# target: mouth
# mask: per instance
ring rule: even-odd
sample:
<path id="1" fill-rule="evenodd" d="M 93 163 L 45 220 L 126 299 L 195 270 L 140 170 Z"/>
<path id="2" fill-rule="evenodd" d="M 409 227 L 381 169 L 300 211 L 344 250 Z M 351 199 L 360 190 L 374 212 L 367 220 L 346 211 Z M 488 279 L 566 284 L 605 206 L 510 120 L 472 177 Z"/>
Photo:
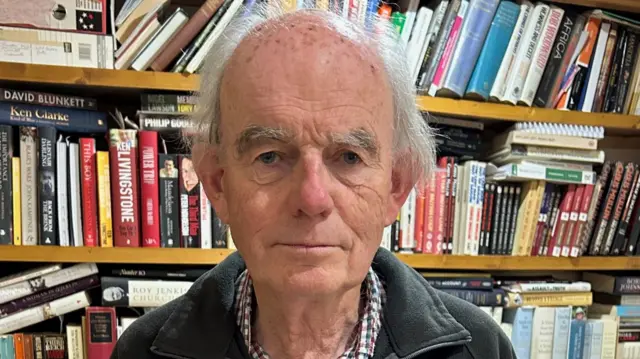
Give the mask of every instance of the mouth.
<path id="1" fill-rule="evenodd" d="M 328 252 L 334 250 L 339 249 L 339 246 L 335 245 L 317 244 L 279 244 L 278 246 L 286 250 L 303 253 L 321 253 Z"/>

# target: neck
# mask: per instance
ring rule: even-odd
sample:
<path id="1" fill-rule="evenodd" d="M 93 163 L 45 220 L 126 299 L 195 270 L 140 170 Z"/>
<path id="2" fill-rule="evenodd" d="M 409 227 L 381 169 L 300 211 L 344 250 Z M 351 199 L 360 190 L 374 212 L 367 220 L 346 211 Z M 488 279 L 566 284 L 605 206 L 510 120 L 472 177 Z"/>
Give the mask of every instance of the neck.
<path id="1" fill-rule="evenodd" d="M 282 359 L 331 358 L 339 357 L 351 344 L 350 340 L 359 319 L 360 295 L 360 285 L 342 292 L 322 297 L 297 297 L 289 293 L 276 292 L 267 287 L 254 283 L 254 287 L 257 303 L 257 315 L 252 336 L 272 358 Z"/>

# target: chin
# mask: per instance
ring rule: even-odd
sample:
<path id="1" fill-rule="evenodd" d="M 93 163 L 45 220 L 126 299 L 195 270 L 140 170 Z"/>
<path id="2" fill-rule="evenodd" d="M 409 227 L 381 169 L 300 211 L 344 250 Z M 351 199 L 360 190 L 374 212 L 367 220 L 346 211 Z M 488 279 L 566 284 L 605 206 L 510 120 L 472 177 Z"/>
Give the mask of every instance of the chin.
<path id="1" fill-rule="evenodd" d="M 298 293 L 301 295 L 326 295 L 338 292 L 350 287 L 349 282 L 354 281 L 356 285 L 359 282 L 353 280 L 344 268 L 325 268 L 321 267 L 316 267 L 298 268 L 295 272 L 285 271 L 282 275 L 283 289 L 291 293 Z"/>

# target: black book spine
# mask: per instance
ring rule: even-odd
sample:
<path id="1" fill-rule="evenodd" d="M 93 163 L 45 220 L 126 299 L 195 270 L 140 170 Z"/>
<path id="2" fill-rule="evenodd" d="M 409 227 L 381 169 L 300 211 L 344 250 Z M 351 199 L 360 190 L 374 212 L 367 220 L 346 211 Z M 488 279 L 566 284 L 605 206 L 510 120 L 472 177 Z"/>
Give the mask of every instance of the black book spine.
<path id="1" fill-rule="evenodd" d="M 632 182 L 637 168 L 633 163 L 629 162 L 625 167 L 624 175 L 620 187 L 613 209 L 613 214 L 609 222 L 605 236 L 606 240 L 604 242 L 604 249 L 601 254 L 604 255 L 609 255 L 613 244 L 614 237 L 618 228 L 618 224 L 621 218 L 624 206 L 630 193 Z"/>
<path id="2" fill-rule="evenodd" d="M 636 60 L 636 56 L 638 44 L 638 34 L 632 30 L 629 30 L 628 33 L 624 58 L 618 82 L 615 107 L 613 111 L 615 113 L 623 113 L 625 110 L 624 106 L 629 88 L 631 79 L 633 75 L 634 65 Z"/>
<path id="3" fill-rule="evenodd" d="M 178 155 L 180 174 L 179 193 L 180 199 L 179 203 L 180 209 L 180 219 L 181 247 L 190 248 L 201 248 L 200 235 L 201 237 L 199 214 L 200 209 L 199 182 L 195 173 L 190 155 Z"/>
<path id="4" fill-rule="evenodd" d="M 159 179 L 160 199 L 161 247 L 180 247 L 180 234 L 179 223 L 180 223 L 178 198 L 179 194 L 178 187 L 178 164 L 177 155 L 171 154 L 159 154 Z"/>
<path id="5" fill-rule="evenodd" d="M 488 241 L 488 234 L 486 230 L 487 226 L 487 222 L 488 214 L 487 214 L 489 206 L 489 197 L 490 185 L 489 183 L 485 183 L 484 187 L 482 208 L 481 217 L 480 233 L 479 244 L 479 255 L 483 255 L 486 254 L 486 250 Z"/>
<path id="6" fill-rule="evenodd" d="M 559 27 L 555 41 L 552 47 L 550 56 L 548 61 L 535 97 L 532 105 L 545 108 L 549 102 L 553 100 L 553 89 L 564 59 L 567 54 L 567 50 L 575 23 L 576 14 L 565 14 Z"/>
<path id="7" fill-rule="evenodd" d="M 589 247 L 589 255 L 597 255 L 601 254 L 603 247 L 603 239 L 604 239 L 607 226 L 611 218 L 615 200 L 624 172 L 624 165 L 620 162 L 616 162 L 612 173 L 610 182 L 606 190 L 607 192 L 602 203 L 593 233 Z"/>
<path id="8" fill-rule="evenodd" d="M 443 254 L 452 254 L 453 246 L 453 234 L 455 223 L 456 194 L 458 183 L 458 160 L 454 157 L 450 157 L 449 161 L 451 165 L 450 171 L 451 175 L 450 194 L 450 199 L 449 197 L 450 205 L 448 211 L 448 215 L 449 219 L 448 224 L 448 232 L 446 240 L 446 251 L 443 247 Z"/>
<path id="9" fill-rule="evenodd" d="M 554 188 L 550 195 L 548 211 L 545 217 L 545 221 L 543 225 L 539 247 L 536 249 L 538 250 L 536 254 L 538 256 L 545 256 L 547 251 L 548 239 L 550 236 L 550 232 L 554 222 L 554 218 L 556 214 L 558 208 L 561 195 L 561 190 Z"/>
<path id="10" fill-rule="evenodd" d="M 57 214 L 55 169 L 56 161 L 56 138 L 57 132 L 54 127 L 38 127 L 39 143 L 39 167 L 40 189 L 39 195 L 40 211 L 40 230 L 39 245 L 58 245 L 57 230 Z"/>
<path id="11" fill-rule="evenodd" d="M 584 226 L 584 230 L 582 234 L 581 245 L 581 255 L 587 253 L 594 228 L 596 219 L 601 209 L 604 195 L 612 168 L 612 161 L 606 161 L 603 166 L 595 187 L 594 191 L 598 190 L 593 199 L 595 202 L 595 208 L 589 214 L 586 225 Z"/>
<path id="12" fill-rule="evenodd" d="M 494 289 L 490 291 L 485 291 L 462 289 L 443 289 L 442 291 L 449 294 L 457 297 L 478 306 L 502 306 L 504 301 L 505 292 L 501 289 Z"/>
<path id="13" fill-rule="evenodd" d="M 227 238 L 226 233 L 225 226 L 221 220 L 216 214 L 214 209 L 212 209 L 212 224 L 213 228 L 212 232 L 213 236 L 213 248 L 228 248 Z"/>
<path id="14" fill-rule="evenodd" d="M 447 278 L 429 277 L 425 280 L 433 287 L 439 289 L 458 289 L 481 290 L 493 290 L 493 280 L 490 278 Z"/>
<path id="15" fill-rule="evenodd" d="M 490 249 L 489 254 L 494 255 L 499 253 L 500 246 L 499 239 L 499 220 L 503 206 L 502 203 L 504 202 L 503 195 L 503 185 L 500 184 L 496 185 L 494 204 L 494 211 L 492 217 L 492 228 L 490 234 Z"/>
<path id="16" fill-rule="evenodd" d="M 395 252 L 399 252 L 399 241 L 400 227 L 400 223 L 399 218 L 396 218 L 396 219 L 392 225 L 391 232 L 391 243 L 392 251 Z"/>
<path id="17" fill-rule="evenodd" d="M 12 192 L 12 177 L 13 133 L 11 126 L 4 125 L 0 125 L 0 245 L 10 245 L 13 241 L 13 228 L 12 213 L 13 209 Z"/>
<path id="18" fill-rule="evenodd" d="M 207 269 L 184 269 L 176 270 L 154 269 L 118 268 L 120 269 L 111 269 L 111 276 L 128 277 L 132 277 L 150 279 L 169 279 L 190 280 L 194 280 L 198 278 L 202 275 L 207 272 Z"/>
<path id="19" fill-rule="evenodd" d="M 616 276 L 614 284 L 613 294 L 617 295 L 632 294 L 640 294 L 640 278 L 631 276 Z"/>
<path id="20" fill-rule="evenodd" d="M 517 223 L 518 211 L 520 203 L 521 185 L 515 185 L 514 188 L 513 201 L 512 199 L 511 208 L 512 206 L 511 212 L 509 230 L 508 236 L 509 240 L 508 247 L 508 254 L 510 254 L 513 248 L 515 239 L 516 223 Z"/>
<path id="21" fill-rule="evenodd" d="M 624 249 L 627 248 L 627 244 L 629 241 L 629 226 L 638 194 L 638 191 L 640 187 L 640 172 L 637 164 L 635 167 L 634 176 L 632 182 L 632 186 L 630 191 L 621 217 L 617 229 L 610 253 L 613 255 L 617 255 L 624 254 Z"/>
<path id="22" fill-rule="evenodd" d="M 511 255 L 511 250 L 509 245 L 511 229 L 510 228 L 511 222 L 511 218 L 513 214 L 513 203 L 515 188 L 514 186 L 508 186 L 508 188 L 505 192 L 507 196 L 506 198 L 504 216 L 503 222 L 504 220 L 503 228 L 501 236 L 501 240 L 502 246 L 501 254 L 507 255 Z"/>
<path id="23" fill-rule="evenodd" d="M 571 91 L 568 104 L 568 110 L 577 110 L 578 105 L 583 91 L 584 86 L 586 85 L 589 69 L 581 67 L 578 72 L 575 76 L 571 87 Z"/>
<path id="24" fill-rule="evenodd" d="M 618 36 L 612 61 L 612 67 L 610 71 L 609 78 L 604 98 L 603 112 L 611 112 L 615 109 L 617 88 L 620 74 L 622 70 L 623 63 L 628 31 L 625 27 L 619 25 L 618 32 Z"/>
<path id="25" fill-rule="evenodd" d="M 1 88 L 0 91 L 0 101 L 7 102 L 13 102 L 47 106 L 60 107 L 84 110 L 97 110 L 97 103 L 96 99 L 92 98 L 81 97 L 31 91 Z"/>

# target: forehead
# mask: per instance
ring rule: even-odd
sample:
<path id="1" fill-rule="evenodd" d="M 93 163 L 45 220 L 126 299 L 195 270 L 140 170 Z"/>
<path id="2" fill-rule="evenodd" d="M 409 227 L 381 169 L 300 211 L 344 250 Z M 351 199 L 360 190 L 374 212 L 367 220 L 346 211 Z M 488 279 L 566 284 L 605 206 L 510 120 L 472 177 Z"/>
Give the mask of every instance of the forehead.
<path id="1" fill-rule="evenodd" d="M 297 13 L 278 20 L 271 20 L 259 26 L 241 42 L 230 59 L 223 75 L 221 90 L 221 108 L 223 112 L 223 128 L 225 114 L 254 117 L 256 112 L 264 113 L 263 109 L 285 102 L 311 112 L 320 112 L 327 108 L 350 107 L 390 122 L 392 118 L 392 96 L 381 60 L 367 43 L 352 40 L 337 31 L 324 19 L 314 15 Z M 242 119 L 233 118 L 234 122 L 242 122 Z"/>

